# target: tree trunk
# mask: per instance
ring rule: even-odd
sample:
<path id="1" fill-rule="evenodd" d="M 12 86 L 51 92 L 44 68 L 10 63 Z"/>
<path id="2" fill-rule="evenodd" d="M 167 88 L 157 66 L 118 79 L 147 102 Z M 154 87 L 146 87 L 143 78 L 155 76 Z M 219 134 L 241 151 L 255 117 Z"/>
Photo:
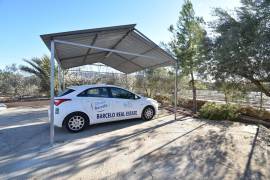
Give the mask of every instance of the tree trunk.
<path id="1" fill-rule="evenodd" d="M 265 87 L 261 82 L 261 81 L 258 80 L 253 77 L 247 76 L 243 74 L 240 74 L 241 76 L 249 80 L 254 84 L 255 84 L 260 91 L 261 92 L 263 92 L 266 96 L 270 97 L 270 90 Z"/>
<path id="2" fill-rule="evenodd" d="M 228 96 L 226 92 L 224 92 L 225 100 L 226 104 L 228 104 Z"/>
<path id="3" fill-rule="evenodd" d="M 254 80 L 250 80 L 259 88 L 259 90 L 265 94 L 266 96 L 270 97 L 270 91 L 267 89 L 266 88 L 260 81 L 256 80 L 252 79 Z"/>
<path id="4" fill-rule="evenodd" d="M 196 88 L 194 78 L 193 72 L 191 72 L 191 84 L 192 88 L 193 100 L 193 113 L 196 113 L 197 111 L 197 103 L 196 99 L 197 97 L 196 92 Z"/>
<path id="5" fill-rule="evenodd" d="M 227 90 L 225 88 L 224 92 L 225 100 L 226 104 L 228 104 L 229 100 L 229 94 Z"/>

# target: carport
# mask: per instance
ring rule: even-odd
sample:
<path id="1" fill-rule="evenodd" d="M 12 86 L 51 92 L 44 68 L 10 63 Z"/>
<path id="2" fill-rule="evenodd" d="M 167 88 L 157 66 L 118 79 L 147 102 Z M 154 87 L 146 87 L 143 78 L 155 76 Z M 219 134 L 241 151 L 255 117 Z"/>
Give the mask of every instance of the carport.
<path id="1" fill-rule="evenodd" d="M 51 53 L 50 97 L 50 112 L 54 112 L 54 86 L 55 88 L 54 79 L 55 63 L 54 58 L 58 62 L 58 67 L 59 91 L 63 82 L 61 73 L 61 69 L 67 69 L 75 67 L 97 63 L 102 63 L 119 71 L 128 74 L 148 69 L 152 69 L 160 67 L 176 65 L 176 75 L 175 79 L 174 102 L 175 106 L 174 108 L 175 118 L 176 120 L 177 85 L 178 67 L 177 62 L 172 55 L 165 51 L 135 28 L 136 24 L 126 25 L 109 27 L 83 30 L 74 31 L 57 33 L 41 35 L 41 37 Z M 54 141 L 54 113 L 50 113 L 50 141 L 52 145 Z"/>

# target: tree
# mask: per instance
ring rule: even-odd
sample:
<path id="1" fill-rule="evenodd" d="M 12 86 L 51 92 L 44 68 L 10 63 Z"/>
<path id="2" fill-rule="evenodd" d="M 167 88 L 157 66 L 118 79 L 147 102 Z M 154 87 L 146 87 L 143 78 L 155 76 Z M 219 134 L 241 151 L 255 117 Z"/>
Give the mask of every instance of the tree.
<path id="1" fill-rule="evenodd" d="M 165 83 L 167 82 L 167 75 L 166 77 L 167 72 L 165 68 L 159 68 L 155 69 L 150 69 L 144 70 L 142 74 L 137 74 L 136 76 L 135 85 L 141 92 L 139 93 L 142 93 L 146 95 L 146 96 L 153 97 L 159 93 L 163 90 L 164 90 L 165 85 L 164 84 Z M 163 86 L 162 84 L 163 83 Z"/>
<path id="2" fill-rule="evenodd" d="M 46 55 L 42 56 L 44 57 L 38 58 L 33 58 L 30 60 L 25 59 L 23 60 L 31 66 L 20 65 L 20 69 L 23 71 L 34 75 L 40 79 L 40 91 L 44 93 L 49 94 L 50 88 L 50 67 L 51 69 L 50 62 L 50 58 Z M 56 83 L 55 81 L 56 89 L 58 84 L 57 82 L 57 78 L 55 78 Z M 55 76 L 57 73 L 57 67 L 55 67 Z"/>
<path id="3" fill-rule="evenodd" d="M 0 71 L 0 92 L 7 95 L 18 95 L 18 92 L 22 92 L 20 91 L 22 84 L 23 78 L 18 72 L 18 68 L 17 70 L 16 64 L 13 64 L 9 66 L 4 67 L 6 68 Z"/>
<path id="4" fill-rule="evenodd" d="M 231 80 L 225 80 L 217 81 L 215 82 L 215 86 L 218 90 L 223 92 L 224 94 L 224 99 L 227 105 L 228 104 L 231 102 L 234 102 L 238 100 L 244 99 L 245 98 L 247 94 L 247 90 L 248 86 L 245 82 L 240 82 L 242 81 L 238 79 L 235 79 Z"/>
<path id="5" fill-rule="evenodd" d="M 241 78 L 252 83 L 257 86 L 258 90 L 270 97 L 270 23 L 269 25 L 270 17 L 270 0 L 242 0 L 242 6 L 235 11 L 234 16 L 230 14 L 226 11 L 221 9 L 216 9 L 215 12 L 218 20 L 212 24 L 217 35 L 214 42 L 215 45 L 213 51 L 214 56 L 211 63 L 211 68 L 212 74 L 216 79 L 235 78 Z"/>
<path id="6" fill-rule="evenodd" d="M 169 31 L 173 34 L 173 38 L 169 45 L 173 54 L 174 54 L 177 59 L 178 63 L 181 69 L 181 73 L 185 75 L 190 75 L 190 84 L 192 88 L 193 100 L 193 112 L 196 113 L 197 109 L 195 75 L 201 65 L 207 57 L 207 52 L 205 44 L 208 40 L 207 35 L 206 37 L 206 32 L 203 28 L 203 22 L 202 18 L 196 16 L 194 11 L 193 6 L 190 0 L 186 0 L 180 12 L 179 18 L 175 27 L 171 25 Z"/>
<path id="7" fill-rule="evenodd" d="M 1 70 L 0 68 L 0 94 L 6 96 L 10 96 L 13 98 L 20 98 L 26 95 L 28 95 L 27 96 L 36 94 L 37 86 L 38 82 L 33 77 L 29 76 L 30 77 L 25 77 L 21 74 L 16 65 L 17 64 L 13 64 L 9 66 L 7 66 L 3 69 Z"/>

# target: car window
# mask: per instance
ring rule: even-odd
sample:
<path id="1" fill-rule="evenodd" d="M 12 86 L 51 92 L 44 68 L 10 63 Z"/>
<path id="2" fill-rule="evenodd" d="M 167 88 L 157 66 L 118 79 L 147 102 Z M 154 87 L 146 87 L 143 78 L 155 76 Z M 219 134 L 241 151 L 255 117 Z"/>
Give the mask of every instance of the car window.
<path id="1" fill-rule="evenodd" d="M 111 88 L 111 93 L 113 98 L 117 98 L 128 99 L 135 99 L 135 94 L 132 93 L 123 89 L 117 88 Z"/>
<path id="2" fill-rule="evenodd" d="M 60 94 L 56 97 L 61 97 L 71 93 L 75 91 L 74 89 L 67 89 L 59 93 Z"/>
<path id="3" fill-rule="evenodd" d="M 91 88 L 84 91 L 77 96 L 81 97 L 109 97 L 108 91 L 107 88 L 103 87 L 98 87 L 100 88 Z"/>
<path id="4" fill-rule="evenodd" d="M 137 95 L 136 94 L 134 99 L 136 99 L 136 100 L 141 98 L 141 97 Z"/>

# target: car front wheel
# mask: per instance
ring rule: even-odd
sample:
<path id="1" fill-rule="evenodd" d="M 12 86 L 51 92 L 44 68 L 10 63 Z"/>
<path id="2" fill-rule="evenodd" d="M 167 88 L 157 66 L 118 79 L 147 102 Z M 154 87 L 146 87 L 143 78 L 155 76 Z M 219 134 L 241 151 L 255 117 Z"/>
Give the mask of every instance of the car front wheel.
<path id="1" fill-rule="evenodd" d="M 154 117 L 155 113 L 155 111 L 153 107 L 149 106 L 147 106 L 143 111 L 142 115 L 142 119 L 146 120 L 150 120 Z"/>
<path id="2" fill-rule="evenodd" d="M 80 113 L 73 113 L 66 117 L 66 121 L 65 125 L 68 131 L 73 132 L 78 132 L 83 130 L 87 125 L 87 123 L 88 121 L 86 116 Z"/>

